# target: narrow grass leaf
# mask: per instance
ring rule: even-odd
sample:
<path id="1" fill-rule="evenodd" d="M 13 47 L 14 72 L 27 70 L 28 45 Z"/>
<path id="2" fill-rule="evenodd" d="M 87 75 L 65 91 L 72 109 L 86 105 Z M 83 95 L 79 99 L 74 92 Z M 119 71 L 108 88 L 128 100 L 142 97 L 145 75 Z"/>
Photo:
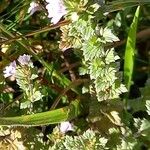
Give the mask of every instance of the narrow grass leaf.
<path id="1" fill-rule="evenodd" d="M 136 37 L 137 27 L 139 15 L 140 10 L 140 6 L 138 6 L 135 13 L 134 18 L 129 30 L 128 35 L 126 46 L 125 52 L 124 65 L 124 81 L 126 86 L 129 91 L 130 89 L 130 87 L 132 82 L 132 78 L 134 63 L 134 57 L 136 52 L 135 48 L 136 44 Z"/>
<path id="2" fill-rule="evenodd" d="M 43 125 L 54 124 L 69 120 L 76 118 L 77 116 L 81 114 L 82 110 L 81 104 L 79 100 L 74 100 L 70 105 L 63 108 L 58 109 L 50 111 L 34 114 L 22 116 L 12 117 L 1 117 L 0 120 L 0 126 L 10 126 L 8 125 L 17 126 L 39 126 Z"/>
<path id="3" fill-rule="evenodd" d="M 150 4 L 150 0 L 115 0 L 117 1 L 113 1 L 104 6 L 103 11 L 103 12 L 108 13 L 124 9 L 128 7 L 131 7 L 141 5 Z"/>

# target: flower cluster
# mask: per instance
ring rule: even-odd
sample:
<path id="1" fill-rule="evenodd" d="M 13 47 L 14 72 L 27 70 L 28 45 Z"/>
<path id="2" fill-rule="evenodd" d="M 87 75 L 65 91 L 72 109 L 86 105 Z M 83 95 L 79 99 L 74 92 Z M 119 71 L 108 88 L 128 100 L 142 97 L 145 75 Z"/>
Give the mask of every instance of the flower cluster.
<path id="1" fill-rule="evenodd" d="M 15 75 L 16 71 L 16 61 L 12 61 L 14 62 L 10 63 L 10 65 L 5 67 L 5 70 L 3 71 L 4 75 L 5 78 Z"/>
<path id="2" fill-rule="evenodd" d="M 64 5 L 63 0 L 46 0 L 47 4 L 48 3 L 46 7 L 46 8 L 48 11 L 48 17 L 51 18 L 52 18 L 51 21 L 54 25 L 55 24 L 58 22 L 59 22 L 59 21 L 62 17 L 63 16 L 67 13 L 66 8 Z"/>
<path id="3" fill-rule="evenodd" d="M 16 61 L 12 61 L 14 62 L 10 63 L 10 65 L 5 67 L 5 70 L 3 71 L 4 75 L 5 78 L 13 76 L 15 76 L 16 72 L 17 64 L 16 66 Z M 27 65 L 31 62 L 30 61 L 31 56 L 29 55 L 23 54 L 25 55 L 19 56 L 20 57 L 16 60 L 18 60 L 19 64 L 23 66 L 23 65 Z"/>
<path id="4" fill-rule="evenodd" d="M 30 61 L 31 56 L 29 55 L 23 54 L 25 55 L 19 56 L 18 61 L 21 65 L 28 65 L 28 64 Z"/>

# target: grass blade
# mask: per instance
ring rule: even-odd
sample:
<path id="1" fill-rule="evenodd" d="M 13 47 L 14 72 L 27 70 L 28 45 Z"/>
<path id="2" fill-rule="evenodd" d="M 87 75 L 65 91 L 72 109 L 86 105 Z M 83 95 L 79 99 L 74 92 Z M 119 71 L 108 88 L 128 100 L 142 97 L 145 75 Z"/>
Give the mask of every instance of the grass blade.
<path id="1" fill-rule="evenodd" d="M 134 65 L 134 57 L 136 52 L 135 48 L 136 44 L 136 34 L 138 21 L 140 9 L 140 6 L 138 6 L 135 13 L 134 18 L 129 30 L 128 35 L 126 46 L 125 52 L 124 65 L 124 81 L 126 86 L 128 90 L 129 91 L 130 91 L 130 87 L 132 82 L 132 77 Z"/>
<path id="2" fill-rule="evenodd" d="M 141 5 L 150 4 L 150 0 L 119 0 L 121 1 L 117 0 L 112 2 L 111 2 L 105 5 L 103 9 L 104 9 L 103 12 L 108 12 L 108 13 L 124 9 L 128 7 L 131 7 Z"/>
<path id="3" fill-rule="evenodd" d="M 1 117 L 0 120 L 0 126 L 10 126 L 8 125 L 17 126 L 39 126 L 43 125 L 54 124 L 59 123 L 64 121 L 73 119 L 79 115 L 80 115 L 83 109 L 83 107 L 81 107 L 81 104 L 79 100 L 74 100 L 70 105 L 63 108 L 58 109 L 50 111 L 40 113 L 29 115 L 13 117 Z"/>

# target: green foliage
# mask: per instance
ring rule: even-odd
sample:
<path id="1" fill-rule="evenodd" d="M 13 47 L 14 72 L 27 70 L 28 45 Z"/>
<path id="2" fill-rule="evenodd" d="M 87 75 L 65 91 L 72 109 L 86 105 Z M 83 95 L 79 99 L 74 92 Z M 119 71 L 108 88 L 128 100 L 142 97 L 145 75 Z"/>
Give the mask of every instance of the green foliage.
<path id="1" fill-rule="evenodd" d="M 83 133 L 83 135 L 71 137 L 66 135 L 63 140 L 59 141 L 54 144 L 54 146 L 50 147 L 50 149 L 55 150 L 64 150 L 62 149 L 70 150 L 72 149 L 77 150 L 79 149 L 84 150 L 84 149 L 88 150 L 93 149 L 93 150 L 102 149 L 109 149 L 106 146 L 107 141 L 108 140 L 103 137 L 102 137 L 91 130 L 87 130 L 87 131 Z"/>
<path id="2" fill-rule="evenodd" d="M 39 86 L 38 83 L 35 82 L 35 78 L 36 80 L 38 76 L 37 73 L 36 75 L 37 69 L 35 69 L 32 63 L 32 61 L 31 63 L 30 61 L 28 65 L 23 65 L 17 66 L 16 73 L 16 79 L 17 83 L 22 90 L 24 95 L 22 96 L 24 97 L 20 105 L 20 109 L 30 108 L 29 109 L 31 114 L 32 111 L 33 113 L 32 107 L 34 106 L 32 106 L 34 102 L 41 100 L 43 96 L 41 92 L 40 92 L 42 87 Z"/>
<path id="3" fill-rule="evenodd" d="M 8 0 L 2 0 L 0 7 L 0 89 L 0 149 L 13 149 L 66 150 L 78 149 L 85 150 L 97 150 L 101 149 L 124 150 L 134 150 L 148 149 L 150 146 L 150 122 L 149 118 L 150 112 L 150 91 L 149 78 L 145 84 L 143 76 L 149 76 L 149 57 L 148 52 L 149 46 L 147 38 L 149 34 L 149 24 L 147 23 L 149 19 L 149 6 L 143 4 L 150 4 L 149 0 L 83 0 L 63 0 L 65 10 L 60 19 L 59 17 L 63 12 L 59 11 L 59 16 L 54 15 L 55 8 L 49 15 L 50 8 L 54 2 L 39 0 L 34 1 L 36 4 L 35 12 L 29 13 L 28 8 L 32 6 L 31 0 L 16 0 L 12 1 Z M 33 59 L 25 63 L 20 63 L 19 56 L 27 53 Z M 65 126 L 65 131 L 61 131 L 61 126 L 64 121 L 69 121 L 74 129 L 69 131 L 69 127 Z M 15 75 L 6 76 L 13 73 L 7 69 L 11 69 L 10 63 L 16 61 L 16 70 Z M 128 33 L 126 48 L 124 53 L 124 47 L 127 31 Z M 59 19 L 57 23 L 52 25 L 53 19 Z M 140 32 L 136 34 L 137 27 Z M 124 104 L 124 98 L 128 103 Z M 132 6 L 138 6 L 137 9 Z M 139 17 L 139 11 L 142 13 Z M 122 65 L 124 60 L 124 69 Z M 50 17 L 52 15 L 57 18 Z"/>
<path id="4" fill-rule="evenodd" d="M 118 82 L 117 77 L 117 73 L 116 73 L 118 69 L 115 63 L 114 63 L 119 57 L 114 53 L 114 49 L 108 49 L 106 52 L 105 47 L 105 45 L 109 43 L 114 42 L 119 40 L 111 31 L 111 30 L 107 28 L 103 28 L 95 25 L 94 20 L 94 13 L 98 10 L 97 5 L 91 5 L 96 8 L 94 10 L 89 13 L 88 9 L 90 9 L 90 7 L 87 8 L 87 15 L 86 12 L 83 16 L 79 16 L 78 20 L 69 25 L 68 27 L 71 28 L 68 32 L 68 37 L 74 37 L 76 40 L 76 37 L 80 37 L 80 41 L 82 41 L 80 45 L 81 46 L 77 46 L 75 41 L 72 45 L 73 48 L 77 48 L 82 47 L 80 48 L 83 52 L 83 56 L 88 70 L 85 72 L 89 72 L 91 78 L 95 87 L 95 92 L 99 101 L 110 99 L 118 98 L 121 93 L 126 91 L 125 87 L 120 83 Z M 83 74 L 82 71 L 81 74 Z M 62 41 L 64 40 L 63 38 Z"/>
<path id="5" fill-rule="evenodd" d="M 102 149 L 124 150 L 128 150 L 135 149 L 140 150 L 143 145 L 147 147 L 149 147 L 149 143 L 150 139 L 149 137 L 150 133 L 150 121 L 147 119 L 142 119 L 138 118 L 138 119 L 134 118 L 134 123 L 135 131 L 133 131 L 124 124 L 125 125 L 120 125 L 120 129 L 116 126 L 113 127 L 111 126 L 108 127 L 110 128 L 105 130 L 109 133 L 103 135 L 102 131 L 104 131 L 104 129 L 100 128 L 101 124 L 105 121 L 103 116 L 101 115 L 105 115 L 108 116 L 108 112 L 113 110 L 113 111 L 121 107 L 122 104 L 119 105 L 119 103 L 117 100 L 115 105 L 114 102 L 110 108 L 107 107 L 109 106 L 104 103 L 99 104 L 96 100 L 95 102 L 91 103 L 90 114 L 88 120 L 91 120 L 94 124 L 95 122 L 94 128 L 99 129 L 97 130 L 88 130 L 83 133 L 83 136 L 82 134 L 77 136 L 62 135 L 60 140 L 59 138 L 55 139 L 54 145 L 49 149 L 61 149 L 59 150 L 68 149 L 66 150 L 75 149 L 82 149 L 80 150 L 89 149 L 93 149 L 97 150 Z M 149 100 L 147 100 L 146 103 L 147 112 L 149 112 Z M 59 130 L 54 130 L 53 134 L 56 135 L 56 132 L 58 135 Z M 105 128 L 107 128 L 108 124 L 105 124 Z M 116 115 L 115 117 L 114 115 L 114 119 L 117 119 Z"/>

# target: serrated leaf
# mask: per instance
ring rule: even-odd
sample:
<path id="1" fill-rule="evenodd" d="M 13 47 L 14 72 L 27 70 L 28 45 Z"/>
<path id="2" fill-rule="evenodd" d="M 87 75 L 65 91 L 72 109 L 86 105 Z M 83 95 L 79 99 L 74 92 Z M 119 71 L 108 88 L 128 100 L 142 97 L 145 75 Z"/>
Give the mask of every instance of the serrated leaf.
<path id="1" fill-rule="evenodd" d="M 102 56 L 102 53 L 104 49 L 103 45 L 101 45 L 101 44 L 97 38 L 96 36 L 93 36 L 91 37 L 84 43 L 82 48 L 85 61 L 89 61 L 88 60 L 90 61 L 96 58 L 100 58 L 98 57 Z"/>
<path id="2" fill-rule="evenodd" d="M 114 49 L 109 49 L 111 50 L 107 50 L 106 53 L 106 59 L 105 57 L 106 64 L 110 64 L 110 63 L 114 62 L 120 58 L 117 54 L 115 57 L 114 53 Z"/>
<path id="3" fill-rule="evenodd" d="M 30 107 L 31 101 L 27 100 L 29 101 L 21 102 L 20 107 L 20 109 L 25 109 Z"/>
<path id="4" fill-rule="evenodd" d="M 103 29 L 102 27 L 100 30 L 100 35 L 103 36 L 103 37 L 106 42 L 110 42 L 111 43 L 112 42 L 119 41 L 119 38 L 112 33 L 111 29 L 110 29 L 106 27 L 106 28 Z"/>
<path id="5" fill-rule="evenodd" d="M 32 74 L 30 79 L 33 80 L 37 78 L 39 76 L 36 74 Z"/>
<path id="6" fill-rule="evenodd" d="M 115 124 L 119 126 L 122 126 L 121 118 L 119 117 L 119 113 L 116 111 L 111 111 L 110 113 L 112 117 L 111 116 L 111 121 Z"/>
<path id="7" fill-rule="evenodd" d="M 139 132 L 143 134 L 143 135 L 147 134 L 145 135 L 150 135 L 150 121 L 146 119 L 144 119 L 143 118 L 142 123 L 140 127 Z"/>
<path id="8" fill-rule="evenodd" d="M 38 100 L 42 99 L 43 96 L 40 91 L 36 91 L 36 89 L 33 89 L 33 95 L 31 97 L 31 102 L 40 101 Z"/>
<path id="9" fill-rule="evenodd" d="M 147 100 L 146 102 L 146 106 L 148 115 L 150 115 L 150 100 Z"/>

